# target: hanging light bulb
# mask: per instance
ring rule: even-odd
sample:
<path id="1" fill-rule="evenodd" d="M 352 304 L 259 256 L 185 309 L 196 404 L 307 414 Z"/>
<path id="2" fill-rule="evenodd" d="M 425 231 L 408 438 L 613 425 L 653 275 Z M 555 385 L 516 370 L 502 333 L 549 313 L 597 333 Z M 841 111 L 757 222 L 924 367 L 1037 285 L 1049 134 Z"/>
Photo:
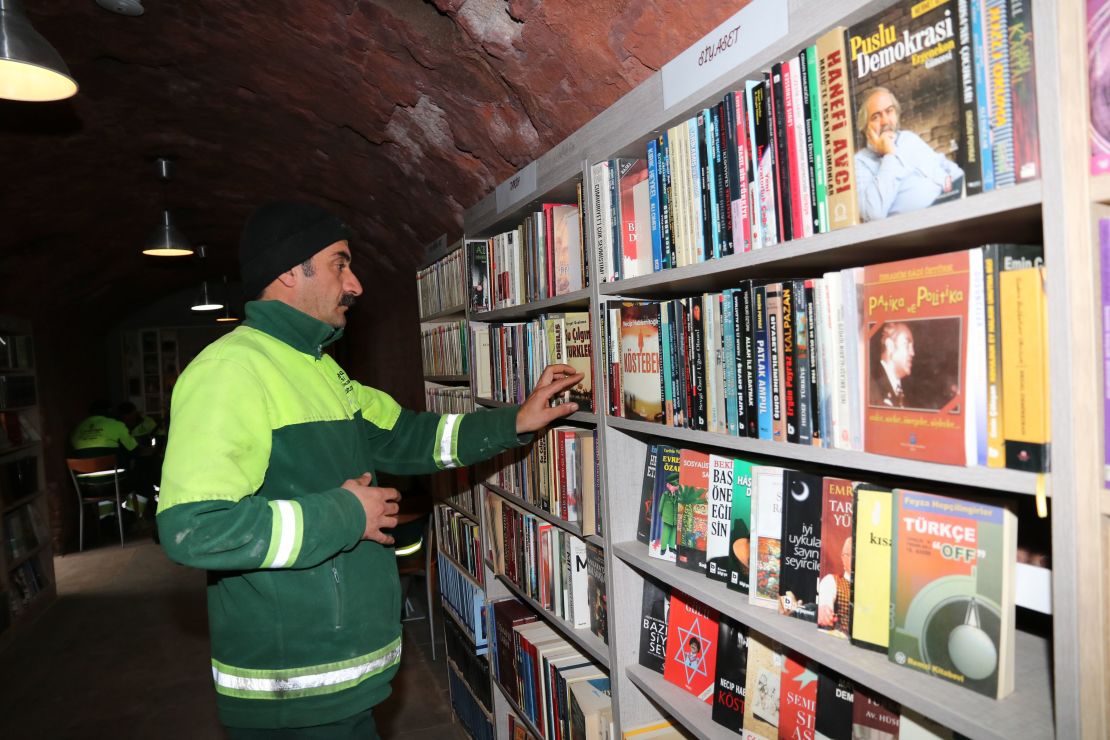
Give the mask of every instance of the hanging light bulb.
<path id="1" fill-rule="evenodd" d="M 18 0 L 0 0 L 0 98 L 29 102 L 43 102 L 59 100 L 71 97 L 77 93 L 78 86 L 60 55 L 43 36 L 33 29 Z"/>
<path id="2" fill-rule="evenodd" d="M 154 256 L 186 256 L 194 253 L 192 246 L 181 232 L 173 225 L 170 212 L 164 209 L 162 216 L 162 222 L 147 241 L 142 254 Z"/>
<path id="3" fill-rule="evenodd" d="M 200 312 L 203 311 L 212 311 L 224 308 L 224 304 L 219 302 L 214 299 L 210 299 L 209 294 L 207 281 L 203 281 L 201 294 L 197 301 L 192 305 L 191 310 Z"/>

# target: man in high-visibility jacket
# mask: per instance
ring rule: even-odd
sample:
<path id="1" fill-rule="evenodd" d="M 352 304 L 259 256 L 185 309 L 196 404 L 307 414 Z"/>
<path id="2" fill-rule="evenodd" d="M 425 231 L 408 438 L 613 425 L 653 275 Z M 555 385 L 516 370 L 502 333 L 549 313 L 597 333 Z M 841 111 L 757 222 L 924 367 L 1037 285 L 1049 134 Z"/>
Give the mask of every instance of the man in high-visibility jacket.
<path id="1" fill-rule="evenodd" d="M 90 404 L 88 417 L 77 425 L 70 436 L 70 445 L 75 457 L 92 458 L 116 453 L 121 460 L 126 460 L 137 447 L 137 443 L 126 424 L 111 415 L 111 405 L 106 401 L 97 400 Z"/>
<path id="2" fill-rule="evenodd" d="M 240 267 L 248 302 L 245 323 L 208 346 L 189 364 L 175 385 L 157 518 L 162 546 L 173 560 L 210 571 L 208 593 L 213 673 L 220 717 L 230 738 L 377 738 L 371 709 L 387 697 L 401 658 L 401 594 L 390 528 L 397 526 L 399 492 L 377 486 L 376 471 L 417 475 L 472 464 L 529 441 L 531 433 L 578 409 L 575 403 L 549 407 L 550 400 L 583 378 L 568 365 L 549 366 L 523 405 L 465 414 L 417 413 L 403 409 L 387 393 L 354 382 L 323 349 L 341 336 L 348 309 L 363 287 L 351 270 L 350 232 L 340 220 L 317 207 L 301 203 L 270 203 L 258 209 L 248 222 L 240 243 Z"/>

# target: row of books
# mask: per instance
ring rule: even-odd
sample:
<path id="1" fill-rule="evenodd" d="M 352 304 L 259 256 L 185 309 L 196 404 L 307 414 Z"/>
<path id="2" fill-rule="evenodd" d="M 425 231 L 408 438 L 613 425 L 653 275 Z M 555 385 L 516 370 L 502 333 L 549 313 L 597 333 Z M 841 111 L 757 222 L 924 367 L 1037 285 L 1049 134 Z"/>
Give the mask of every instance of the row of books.
<path id="1" fill-rule="evenodd" d="M 490 630 L 495 635 L 491 645 L 490 664 L 496 680 L 521 714 L 548 740 L 600 740 L 613 737 L 611 694 L 608 674 L 545 623 L 538 620 L 534 612 L 519 601 L 508 599 L 490 602 Z"/>
<path id="2" fill-rule="evenodd" d="M 20 558 L 34 550 L 43 541 L 44 527 L 37 509 L 32 505 L 24 505 L 4 515 L 4 536 L 9 562 Z"/>
<path id="3" fill-rule="evenodd" d="M 752 438 L 858 450 L 934 462 L 1045 471 L 1049 460 L 1047 309 L 1042 249 L 1039 245 L 991 244 L 969 250 L 825 273 L 823 277 L 788 280 L 744 280 L 737 288 L 667 301 L 609 302 L 604 307 L 610 413 L 633 419 Z"/>
<path id="4" fill-rule="evenodd" d="M 49 585 L 41 570 L 36 558 L 31 558 L 9 572 L 10 593 L 9 597 L 11 614 L 15 615 L 22 611 L 39 593 Z"/>
<path id="5" fill-rule="evenodd" d="M 528 446 L 499 454 L 492 462 L 493 471 L 486 481 L 567 522 L 577 525 L 583 535 L 600 534 L 599 522 L 601 518 L 599 468 L 597 429 L 558 425 L 539 432 Z"/>
<path id="6" fill-rule="evenodd" d="M 647 545 L 649 555 L 725 583 L 749 603 L 816 624 L 816 628 L 870 649 L 888 653 L 890 660 L 998 699 L 1013 691 L 1017 519 L 1010 509 L 974 499 L 959 499 L 803 472 L 692 450 L 652 444 L 647 453 L 636 539 Z M 975 649 L 958 638 L 974 622 Z"/>
<path id="7" fill-rule="evenodd" d="M 434 512 L 438 549 L 451 557 L 460 565 L 480 584 L 484 583 L 484 569 L 482 563 L 482 553 L 480 529 L 476 523 L 457 510 L 445 505 L 436 505 Z"/>
<path id="8" fill-rule="evenodd" d="M 458 568 L 441 553 L 437 554 L 439 592 L 442 598 L 444 608 L 449 611 L 470 631 L 476 655 L 486 654 L 488 643 L 488 636 L 485 629 L 485 592 L 473 583 L 468 574 Z"/>
<path id="9" fill-rule="evenodd" d="M 472 694 L 468 691 L 466 682 L 453 671 L 448 669 L 448 683 L 451 699 L 451 705 L 459 722 L 470 736 L 476 740 L 496 740 L 497 736 L 493 724 L 488 717 L 482 710 L 481 706 Z"/>
<path id="10" fill-rule="evenodd" d="M 426 382 L 425 387 L 426 410 L 437 413 L 467 413 L 473 411 L 474 407 L 469 386 L 448 386 Z"/>
<path id="11" fill-rule="evenodd" d="M 602 549 L 528 512 L 489 491 L 486 496 L 486 520 L 489 527 L 487 545 L 490 562 L 493 570 L 516 585 L 525 596 L 573 629 L 587 628 L 604 642 L 608 642 L 607 625 L 608 611 L 604 556 Z"/>
<path id="12" fill-rule="evenodd" d="M 575 292 L 589 286 L 588 265 L 583 247 L 579 205 L 544 203 L 541 211 L 527 214 L 523 223 L 514 229 L 483 240 L 468 240 L 466 246 L 470 277 L 469 304 L 472 311 L 479 312 L 509 307 Z"/>
<path id="13" fill-rule="evenodd" d="M 485 712 L 492 714 L 493 706 L 489 676 L 488 654 L 480 656 L 475 654 L 473 644 L 457 624 L 449 619 L 444 622 L 445 648 L 448 660 L 459 673 Z"/>
<path id="14" fill-rule="evenodd" d="M 643 666 L 663 675 L 665 679 L 712 705 L 712 721 L 748 740 L 768 738 L 899 738 L 921 740 L 953 739 L 953 732 L 848 679 L 682 593 L 644 579 L 639 661 Z"/>
<path id="15" fill-rule="evenodd" d="M 468 337 L 467 324 L 465 320 L 431 324 L 421 329 L 421 342 L 423 369 L 426 375 L 463 375 L 468 373 L 468 354 L 467 341 Z"/>
<path id="16" fill-rule="evenodd" d="M 593 374 L 590 313 L 586 312 L 547 313 L 526 322 L 499 324 L 471 322 L 471 345 L 474 350 L 475 386 L 478 397 L 513 403 L 522 403 L 537 382 L 544 368 L 551 364 L 569 364 L 585 376 L 560 400 L 576 402 L 582 411 L 592 411 L 594 407 L 592 384 Z"/>
<path id="17" fill-rule="evenodd" d="M 793 58 L 774 64 L 769 71 L 648 142 L 645 159 L 614 159 L 592 165 L 592 217 L 602 281 L 624 279 L 764 247 L 910 211 L 1040 177 L 1030 0 L 902 0 L 847 29 L 835 27 Z"/>
<path id="18" fill-rule="evenodd" d="M 462 309 L 466 301 L 465 290 L 467 283 L 464 277 L 465 259 L 464 250 L 457 249 L 427 267 L 417 271 L 417 285 L 420 313 L 421 318 L 453 309 Z"/>

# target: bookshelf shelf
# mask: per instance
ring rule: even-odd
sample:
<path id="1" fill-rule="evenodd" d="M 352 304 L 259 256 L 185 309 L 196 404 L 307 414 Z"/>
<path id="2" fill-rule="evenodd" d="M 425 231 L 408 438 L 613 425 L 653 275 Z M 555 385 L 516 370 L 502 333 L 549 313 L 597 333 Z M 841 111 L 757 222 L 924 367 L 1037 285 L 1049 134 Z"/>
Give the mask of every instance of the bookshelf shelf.
<path id="1" fill-rule="evenodd" d="M 447 664 L 450 669 L 464 686 L 482 712 L 485 717 L 493 724 L 494 718 L 485 706 L 456 664 L 449 658 L 447 658 Z"/>
<path id="2" fill-rule="evenodd" d="M 471 321 L 492 322 L 514 321 L 533 317 L 546 312 L 571 308 L 583 308 L 589 306 L 591 294 L 590 288 L 516 306 L 477 313 L 470 314 Z"/>
<path id="3" fill-rule="evenodd" d="M 502 498 L 557 527 L 566 531 L 581 539 L 593 542 L 604 548 L 605 546 L 604 540 L 595 536 L 584 536 L 579 525 L 565 520 L 549 512 L 526 501 L 520 497 L 496 485 L 483 481 L 482 485 Z"/>
<path id="4" fill-rule="evenodd" d="M 644 545 L 636 542 L 614 544 L 614 555 L 637 570 L 664 582 L 822 664 L 975 740 L 1004 740 L 1008 738 L 1053 738 L 1052 691 L 1049 669 L 1050 646 L 1047 641 L 1021 632 L 1017 633 L 1015 666 L 1016 686 L 1014 693 L 1004 700 L 996 701 L 957 686 L 891 663 L 885 655 L 853 646 L 849 642 L 822 633 L 812 624 L 744 603 L 741 596 L 722 584 L 648 556 Z"/>
<path id="5" fill-rule="evenodd" d="M 441 375 L 433 375 L 429 374 L 424 376 L 425 381 L 441 383 L 462 383 L 469 382 L 470 378 L 469 374 Z"/>
<path id="6" fill-rule="evenodd" d="M 577 411 L 559 422 L 568 421 L 595 424 L 599 423 L 599 415 L 591 412 Z M 504 402 L 486 398 L 478 398 L 474 400 L 478 405 L 489 408 L 498 408 L 519 405 L 514 403 Z"/>
<path id="7" fill-rule="evenodd" d="M 1104 204 L 1110 204 L 1110 173 L 1091 177 L 1091 193 L 1092 201 Z"/>
<path id="8" fill-rule="evenodd" d="M 575 629 L 567 623 L 542 607 L 539 603 L 529 597 L 512 581 L 501 574 L 497 574 L 497 579 L 504 585 L 519 599 L 531 607 L 542 619 L 561 633 L 571 642 L 593 659 L 608 670 L 609 666 L 609 647 L 587 628 Z"/>
<path id="9" fill-rule="evenodd" d="M 438 553 L 454 565 L 459 570 L 461 575 L 478 589 L 485 590 L 483 584 L 479 582 L 465 566 L 445 550 L 439 548 Z"/>
<path id="10" fill-rule="evenodd" d="M 462 319 L 465 315 L 466 305 L 457 305 L 425 316 L 421 316 L 419 320 L 423 323 L 451 319 Z"/>
<path id="11" fill-rule="evenodd" d="M 796 444 L 754 439 L 666 426 L 660 424 L 610 417 L 605 421 L 609 427 L 684 443 L 718 447 L 770 458 L 785 458 L 788 465 L 803 461 L 820 466 L 869 471 L 902 479 L 915 479 L 933 484 L 939 483 L 1011 493 L 1035 494 L 1036 475 L 1019 471 L 981 467 L 963 467 L 916 461 L 856 451 L 819 448 Z"/>
<path id="12" fill-rule="evenodd" d="M 855 226 L 728 257 L 600 285 L 601 295 L 640 296 L 675 295 L 734 286 L 738 278 L 792 275 L 819 275 L 824 271 L 939 253 L 994 241 L 1028 241 L 1030 234 L 1040 231 L 1041 182 L 1036 181 L 969 197 L 958 201 Z"/>
<path id="13" fill-rule="evenodd" d="M 441 503 L 453 509 L 463 515 L 469 522 L 476 524 L 481 524 L 474 514 L 448 499 L 444 499 L 442 500 L 437 500 L 436 503 Z"/>
<path id="14" fill-rule="evenodd" d="M 717 740 L 723 736 L 738 737 L 713 721 L 711 717 L 711 705 L 700 701 L 696 697 L 665 680 L 663 676 L 639 665 L 629 665 L 625 670 L 626 676 L 649 697 L 673 717 L 678 718 L 684 727 L 700 740 Z"/>

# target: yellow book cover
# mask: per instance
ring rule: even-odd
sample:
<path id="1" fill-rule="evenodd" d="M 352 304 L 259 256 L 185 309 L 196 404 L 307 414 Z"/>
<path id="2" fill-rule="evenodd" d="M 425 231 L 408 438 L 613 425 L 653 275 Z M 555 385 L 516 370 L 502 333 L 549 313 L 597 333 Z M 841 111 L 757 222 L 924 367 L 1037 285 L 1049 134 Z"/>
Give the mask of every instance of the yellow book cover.
<path id="1" fill-rule="evenodd" d="M 1047 472 L 1049 465 L 1050 421 L 1047 354 L 1047 308 L 1044 267 L 1034 267 L 1000 273 L 1001 336 L 1002 340 L 1003 431 L 1005 440 L 1006 468 L 1035 472 Z"/>
<path id="2" fill-rule="evenodd" d="M 745 707 L 741 733 L 743 740 L 773 740 L 778 737 L 781 675 L 784 661 L 780 645 L 775 641 L 751 629 L 748 639 L 748 651 L 745 684 Z"/>
<path id="3" fill-rule="evenodd" d="M 891 604 L 891 574 L 893 497 L 891 490 L 867 484 L 856 484 L 854 505 L 855 519 L 855 536 L 853 540 L 853 603 L 851 629 L 852 643 L 886 653 L 889 643 Z"/>

